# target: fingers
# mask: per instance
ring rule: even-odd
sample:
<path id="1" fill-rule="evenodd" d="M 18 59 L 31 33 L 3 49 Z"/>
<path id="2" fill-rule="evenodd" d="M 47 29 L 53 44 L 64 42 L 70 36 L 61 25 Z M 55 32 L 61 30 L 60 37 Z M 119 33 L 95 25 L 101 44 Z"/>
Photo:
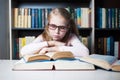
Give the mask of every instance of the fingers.
<path id="1" fill-rule="evenodd" d="M 48 43 L 49 47 L 54 46 L 65 46 L 67 44 L 59 41 L 48 41 Z"/>
<path id="2" fill-rule="evenodd" d="M 48 48 L 44 48 L 40 50 L 39 54 L 42 55 L 46 54 L 48 52 Z"/>
<path id="3" fill-rule="evenodd" d="M 54 52 L 59 50 L 57 46 L 53 47 L 46 47 L 41 49 L 39 53 L 40 55 L 44 55 L 49 52 Z"/>

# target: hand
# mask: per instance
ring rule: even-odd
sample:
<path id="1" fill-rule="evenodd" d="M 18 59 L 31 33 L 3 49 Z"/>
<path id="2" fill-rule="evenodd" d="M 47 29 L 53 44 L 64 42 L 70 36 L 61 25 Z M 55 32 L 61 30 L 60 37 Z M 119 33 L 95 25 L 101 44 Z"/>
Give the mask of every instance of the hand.
<path id="1" fill-rule="evenodd" d="M 41 49 L 39 53 L 41 55 L 43 55 L 48 52 L 48 47 L 45 47 Z"/>
<path id="2" fill-rule="evenodd" d="M 40 50 L 39 54 L 42 55 L 46 54 L 48 52 L 53 52 L 58 51 L 58 47 L 56 46 L 54 47 L 45 47 Z"/>
<path id="3" fill-rule="evenodd" d="M 48 45 L 51 46 L 65 46 L 67 44 L 59 41 L 48 41 Z"/>

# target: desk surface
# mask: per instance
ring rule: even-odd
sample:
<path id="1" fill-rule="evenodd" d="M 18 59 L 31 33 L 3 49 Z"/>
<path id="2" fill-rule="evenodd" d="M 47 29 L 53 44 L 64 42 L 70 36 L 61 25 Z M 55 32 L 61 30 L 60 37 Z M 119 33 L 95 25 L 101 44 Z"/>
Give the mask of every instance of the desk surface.
<path id="1" fill-rule="evenodd" d="M 13 64 L 18 60 L 0 60 L 0 80 L 81 80 L 79 79 L 84 80 L 120 80 L 120 72 L 115 72 L 109 71 L 98 69 L 94 71 L 12 71 Z"/>

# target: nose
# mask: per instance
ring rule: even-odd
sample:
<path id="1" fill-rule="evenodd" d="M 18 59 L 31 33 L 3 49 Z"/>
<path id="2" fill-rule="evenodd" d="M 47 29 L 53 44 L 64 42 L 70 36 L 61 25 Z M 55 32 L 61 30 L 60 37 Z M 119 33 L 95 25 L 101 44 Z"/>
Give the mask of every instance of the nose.
<path id="1" fill-rule="evenodd" d="M 60 31 L 58 27 L 55 29 L 55 33 L 59 34 L 59 30 Z"/>

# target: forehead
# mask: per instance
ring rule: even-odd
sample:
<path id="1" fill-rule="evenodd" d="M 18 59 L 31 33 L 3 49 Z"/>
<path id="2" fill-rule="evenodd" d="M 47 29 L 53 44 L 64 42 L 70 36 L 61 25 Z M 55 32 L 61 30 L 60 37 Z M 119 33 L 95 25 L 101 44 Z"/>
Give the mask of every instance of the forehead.
<path id="1" fill-rule="evenodd" d="M 52 15 L 50 18 L 49 23 L 51 24 L 62 25 L 66 25 L 67 22 L 63 16 L 57 15 Z"/>

